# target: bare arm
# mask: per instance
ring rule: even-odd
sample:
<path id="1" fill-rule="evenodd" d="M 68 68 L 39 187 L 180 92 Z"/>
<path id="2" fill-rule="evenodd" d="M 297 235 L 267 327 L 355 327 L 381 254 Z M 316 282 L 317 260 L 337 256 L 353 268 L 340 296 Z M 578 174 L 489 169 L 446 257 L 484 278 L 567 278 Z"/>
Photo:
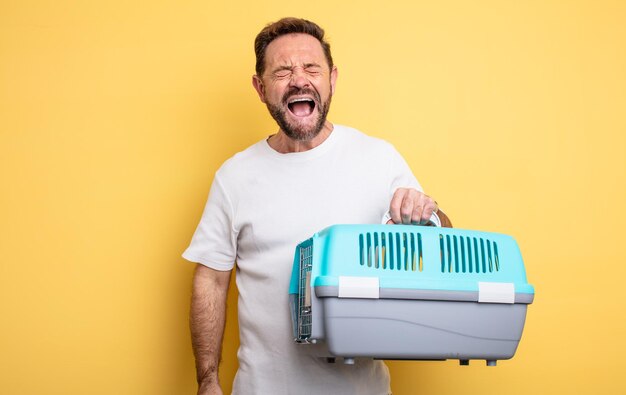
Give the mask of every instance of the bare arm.
<path id="1" fill-rule="evenodd" d="M 223 394 L 219 384 L 218 367 L 220 359 L 226 312 L 226 303 L 231 271 L 218 271 L 198 264 L 194 273 L 190 317 L 190 326 L 192 338 L 192 343 L 195 357 L 198 386 L 198 394 L 206 395 Z"/>

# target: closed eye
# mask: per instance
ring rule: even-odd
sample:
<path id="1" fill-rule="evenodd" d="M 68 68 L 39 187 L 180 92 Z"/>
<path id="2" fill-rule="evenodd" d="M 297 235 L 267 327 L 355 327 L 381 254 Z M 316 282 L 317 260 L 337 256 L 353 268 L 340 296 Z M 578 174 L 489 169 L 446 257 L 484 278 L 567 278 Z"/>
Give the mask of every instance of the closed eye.
<path id="1" fill-rule="evenodd" d="M 276 72 L 275 71 L 274 76 L 277 78 L 287 78 L 291 75 L 291 71 L 289 70 L 280 70 Z"/>
<path id="2" fill-rule="evenodd" d="M 305 69 L 306 73 L 312 75 L 319 75 L 321 72 L 322 71 L 321 68 L 317 67 L 311 67 Z"/>

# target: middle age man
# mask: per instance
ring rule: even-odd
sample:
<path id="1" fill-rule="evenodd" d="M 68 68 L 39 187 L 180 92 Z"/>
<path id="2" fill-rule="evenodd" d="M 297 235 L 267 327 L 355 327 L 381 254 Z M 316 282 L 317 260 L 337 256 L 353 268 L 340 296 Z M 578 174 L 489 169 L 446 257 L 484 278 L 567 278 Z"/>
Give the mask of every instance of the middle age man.
<path id="1" fill-rule="evenodd" d="M 338 223 L 378 223 L 387 215 L 390 223 L 423 224 L 438 208 L 434 200 L 425 194 L 404 160 L 391 145 L 381 140 L 369 137 L 354 129 L 330 123 L 326 118 L 335 89 L 338 74 L 322 29 L 312 22 L 294 18 L 286 18 L 265 27 L 255 39 L 257 63 L 252 85 L 280 128 L 277 132 L 226 161 L 216 173 L 204 213 L 190 245 L 183 255 L 188 260 L 198 263 L 194 278 L 191 314 L 191 327 L 200 394 L 221 394 L 218 370 L 225 315 L 225 306 L 230 274 L 236 262 L 240 335 L 239 366 L 233 388 L 233 394 L 389 394 L 390 388 L 388 371 L 383 362 L 357 358 L 356 365 L 330 364 L 315 355 L 309 347 L 293 344 L 288 304 L 288 290 L 294 248 L 298 243 L 324 227 Z M 443 225 L 451 226 L 448 218 L 439 210 Z"/>

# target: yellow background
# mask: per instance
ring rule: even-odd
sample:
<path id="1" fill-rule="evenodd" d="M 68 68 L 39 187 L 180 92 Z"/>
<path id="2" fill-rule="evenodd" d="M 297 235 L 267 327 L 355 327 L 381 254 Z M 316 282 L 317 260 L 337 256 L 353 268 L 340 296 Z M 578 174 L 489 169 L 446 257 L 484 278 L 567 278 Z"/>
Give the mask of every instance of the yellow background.
<path id="1" fill-rule="evenodd" d="M 626 2 L 622 1 L 321 1 L 312 2 L 258 1 L 16 1 L 0 1 L 0 395 L 45 394 L 192 394 L 196 388 L 187 321 L 192 265 L 180 258 L 198 222 L 213 174 L 225 159 L 277 129 L 251 87 L 254 37 L 264 24 L 290 14 L 310 18 L 327 29 L 340 73 L 330 119 L 389 140 L 402 152 L 425 188 L 449 214 L 457 227 L 513 234 L 522 248 L 529 280 L 537 290 L 516 357 L 489 369 L 481 361 L 462 368 L 455 362 L 390 362 L 394 394 L 624 394 L 626 254 L 623 227 L 626 221 Z M 231 292 L 222 377 L 227 392 L 236 368 L 235 291 Z"/>

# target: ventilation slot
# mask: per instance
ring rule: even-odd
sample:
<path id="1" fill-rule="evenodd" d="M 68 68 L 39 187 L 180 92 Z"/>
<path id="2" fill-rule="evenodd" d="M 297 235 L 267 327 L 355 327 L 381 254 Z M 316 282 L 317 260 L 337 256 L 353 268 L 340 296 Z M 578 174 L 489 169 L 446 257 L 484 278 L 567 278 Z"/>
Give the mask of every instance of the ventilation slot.
<path id="1" fill-rule="evenodd" d="M 441 268 L 441 272 L 446 273 L 485 273 L 496 272 L 500 270 L 500 264 L 497 245 L 494 241 L 482 238 L 444 235 L 440 234 L 439 239 Z"/>
<path id="2" fill-rule="evenodd" d="M 390 270 L 419 271 L 423 271 L 423 256 L 422 239 L 421 234 L 417 233 L 383 232 L 373 232 L 369 233 L 364 233 L 359 235 L 359 261 L 360 265 L 378 269 Z"/>

